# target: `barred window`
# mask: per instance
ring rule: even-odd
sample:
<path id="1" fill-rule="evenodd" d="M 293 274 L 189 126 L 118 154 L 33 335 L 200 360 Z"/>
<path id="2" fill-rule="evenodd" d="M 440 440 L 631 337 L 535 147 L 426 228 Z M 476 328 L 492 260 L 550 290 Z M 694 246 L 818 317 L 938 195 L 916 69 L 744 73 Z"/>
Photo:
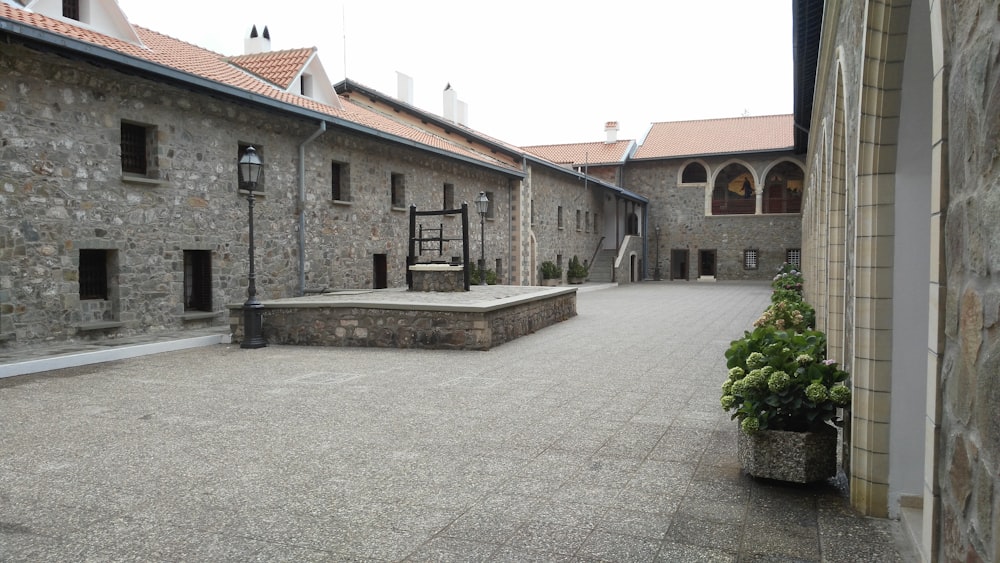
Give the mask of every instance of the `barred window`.
<path id="1" fill-rule="evenodd" d="M 121 126 L 121 166 L 124 173 L 146 176 L 150 173 L 155 137 L 155 127 L 122 121 Z"/>
<path id="2" fill-rule="evenodd" d="M 786 262 L 791 265 L 797 269 L 801 269 L 801 250 L 797 248 L 793 249 L 786 249 Z"/>
<path id="3" fill-rule="evenodd" d="M 450 183 L 445 183 L 443 186 L 443 209 L 447 210 L 454 209 L 454 185 Z"/>
<path id="4" fill-rule="evenodd" d="M 79 254 L 79 295 L 81 300 L 106 300 L 108 296 L 108 270 L 107 251 L 103 249 L 80 249 Z"/>
<path id="5" fill-rule="evenodd" d="M 758 269 L 759 264 L 758 259 L 758 249 L 744 249 L 743 263 L 744 269 L 749 270 L 754 270 Z"/>

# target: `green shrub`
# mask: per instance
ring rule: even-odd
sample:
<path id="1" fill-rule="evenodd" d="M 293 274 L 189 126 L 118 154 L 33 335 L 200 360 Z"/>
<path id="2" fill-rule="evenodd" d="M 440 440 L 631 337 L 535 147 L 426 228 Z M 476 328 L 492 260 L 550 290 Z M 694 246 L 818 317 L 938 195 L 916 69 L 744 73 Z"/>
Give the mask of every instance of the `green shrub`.
<path id="1" fill-rule="evenodd" d="M 554 263 L 550 261 L 546 261 L 541 264 L 542 279 L 561 279 L 562 275 L 562 269 Z"/>
<path id="2" fill-rule="evenodd" d="M 568 264 L 567 275 L 570 278 L 574 278 L 583 279 L 587 277 L 588 272 L 587 268 L 583 266 L 576 255 L 574 255 Z"/>
<path id="3" fill-rule="evenodd" d="M 726 412 L 733 411 L 732 419 L 738 419 L 743 432 L 751 433 L 761 430 L 816 431 L 831 423 L 838 424 L 837 408 L 847 406 L 851 399 L 850 389 L 844 385 L 849 375 L 838 367 L 835 361 L 826 358 L 826 337 L 822 332 L 809 330 L 800 332 L 780 330 L 767 324 L 745 333 L 743 338 L 733 341 L 725 354 L 729 374 L 722 386 L 721 405 Z"/>

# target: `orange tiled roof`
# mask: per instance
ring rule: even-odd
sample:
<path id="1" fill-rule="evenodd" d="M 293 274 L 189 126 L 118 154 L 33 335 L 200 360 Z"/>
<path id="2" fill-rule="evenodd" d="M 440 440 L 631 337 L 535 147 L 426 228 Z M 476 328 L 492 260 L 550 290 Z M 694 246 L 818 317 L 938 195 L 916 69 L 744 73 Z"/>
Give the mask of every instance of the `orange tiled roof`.
<path id="1" fill-rule="evenodd" d="M 688 121 L 653 123 L 642 144 L 634 153 L 634 159 L 671 158 L 687 156 L 789 150 L 793 148 L 793 115 L 780 115 Z"/>
<path id="2" fill-rule="evenodd" d="M 542 158 L 563 165 L 584 165 L 619 164 L 624 162 L 634 141 L 630 140 L 621 140 L 610 143 L 596 142 L 569 144 L 543 145 L 522 147 L 523 150 Z"/>
<path id="3" fill-rule="evenodd" d="M 427 131 L 399 122 L 355 104 L 345 103 L 343 110 L 291 93 L 231 63 L 222 55 L 139 26 L 132 26 L 144 45 L 138 45 L 99 33 L 95 31 L 0 2 L 0 17 L 61 35 L 76 40 L 100 46 L 139 60 L 158 64 L 171 69 L 276 100 L 289 105 L 310 110 L 468 158 L 515 171 L 521 170 L 512 164 L 434 135 Z"/>
<path id="4" fill-rule="evenodd" d="M 225 59 L 258 76 L 275 84 L 284 89 L 288 89 L 293 81 L 299 74 L 307 62 L 317 51 L 316 47 L 266 52 L 229 57 Z"/>

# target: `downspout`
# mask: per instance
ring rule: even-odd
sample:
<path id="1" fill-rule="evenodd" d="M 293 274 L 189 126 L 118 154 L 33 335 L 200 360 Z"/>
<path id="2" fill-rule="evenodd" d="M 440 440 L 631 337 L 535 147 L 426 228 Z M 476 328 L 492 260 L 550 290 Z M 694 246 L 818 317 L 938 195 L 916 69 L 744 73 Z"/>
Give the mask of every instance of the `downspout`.
<path id="1" fill-rule="evenodd" d="M 296 210 L 298 217 L 298 252 L 299 296 L 305 295 L 305 202 L 305 146 L 314 140 L 319 136 L 326 131 L 326 122 L 322 121 L 318 129 L 311 134 L 308 138 L 299 145 L 298 149 L 299 153 L 298 166 L 298 192 L 296 206 Z"/>

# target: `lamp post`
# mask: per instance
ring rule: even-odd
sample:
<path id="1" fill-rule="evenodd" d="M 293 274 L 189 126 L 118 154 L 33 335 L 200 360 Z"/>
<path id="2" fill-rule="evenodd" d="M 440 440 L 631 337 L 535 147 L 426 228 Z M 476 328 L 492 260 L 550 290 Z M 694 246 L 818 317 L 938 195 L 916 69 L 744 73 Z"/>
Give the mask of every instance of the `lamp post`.
<path id="1" fill-rule="evenodd" d="M 248 298 L 243 306 L 244 318 L 244 337 L 241 343 L 241 348 L 256 348 L 265 347 L 267 343 L 262 334 L 262 326 L 263 306 L 256 296 L 255 275 L 255 259 L 253 215 L 255 199 L 255 190 L 263 163 L 251 145 L 245 151 L 239 162 L 239 170 L 241 177 L 247 184 L 247 189 L 249 237 L 249 255 Z"/>
<path id="2" fill-rule="evenodd" d="M 479 271 L 480 285 L 487 285 L 485 273 L 485 218 L 489 208 L 489 201 L 485 192 L 481 191 L 475 201 L 478 212 L 481 218 L 481 257 Z"/>
<path id="3" fill-rule="evenodd" d="M 655 226 L 656 242 L 656 263 L 654 271 L 654 278 L 657 282 L 661 280 L 661 270 L 659 249 L 660 243 L 660 236 L 661 230 L 659 225 Z"/>

